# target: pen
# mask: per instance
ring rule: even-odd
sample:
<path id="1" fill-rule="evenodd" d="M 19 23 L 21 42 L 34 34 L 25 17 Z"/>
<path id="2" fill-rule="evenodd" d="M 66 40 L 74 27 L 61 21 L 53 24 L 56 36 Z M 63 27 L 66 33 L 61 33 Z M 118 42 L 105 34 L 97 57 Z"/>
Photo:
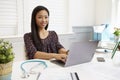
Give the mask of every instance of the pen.
<path id="1" fill-rule="evenodd" d="M 75 75 L 77 79 L 78 80 L 80 80 L 77 73 L 75 71 Z"/>
<path id="2" fill-rule="evenodd" d="M 36 80 L 39 80 L 39 78 L 41 74 L 40 71 L 37 76 Z"/>
<path id="3" fill-rule="evenodd" d="M 73 77 L 72 73 L 70 73 L 71 79 L 74 80 Z"/>

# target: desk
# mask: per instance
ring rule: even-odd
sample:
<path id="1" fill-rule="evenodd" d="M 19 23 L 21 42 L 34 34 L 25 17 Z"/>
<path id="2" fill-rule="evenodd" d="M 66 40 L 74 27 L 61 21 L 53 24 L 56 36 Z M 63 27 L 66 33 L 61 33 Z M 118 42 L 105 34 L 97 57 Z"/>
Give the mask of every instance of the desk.
<path id="1" fill-rule="evenodd" d="M 111 56 L 110 53 L 96 53 L 93 58 L 91 62 L 86 63 L 73 66 L 64 68 L 52 63 L 48 60 L 42 60 L 45 61 L 47 63 L 48 67 L 48 68 L 43 71 L 40 77 L 40 80 L 54 80 L 51 78 L 55 76 L 60 77 L 66 77 L 66 74 L 68 77 L 69 72 L 77 72 L 79 76 L 80 80 L 119 80 L 120 78 L 119 73 L 120 75 L 120 65 L 117 65 L 113 64 L 113 60 L 110 59 Z M 21 62 L 15 62 L 13 65 L 12 80 L 36 80 L 37 75 L 32 75 L 29 77 L 25 79 L 22 79 L 21 77 L 21 73 L 22 73 L 20 69 L 20 66 Z M 96 56 L 97 57 L 103 57 L 105 58 L 105 62 L 97 62 Z M 72 80 L 70 79 L 64 79 L 56 78 L 58 79 L 53 79 L 56 80 Z"/>

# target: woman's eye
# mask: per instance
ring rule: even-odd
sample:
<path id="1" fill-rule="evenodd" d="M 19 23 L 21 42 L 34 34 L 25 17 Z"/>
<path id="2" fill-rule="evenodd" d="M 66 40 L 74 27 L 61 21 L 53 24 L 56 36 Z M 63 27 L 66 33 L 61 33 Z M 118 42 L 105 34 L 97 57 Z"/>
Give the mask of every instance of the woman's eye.
<path id="1" fill-rule="evenodd" d="M 41 18 L 43 17 L 39 17 L 37 18 Z"/>
<path id="2" fill-rule="evenodd" d="M 47 19 L 49 17 L 44 17 Z"/>

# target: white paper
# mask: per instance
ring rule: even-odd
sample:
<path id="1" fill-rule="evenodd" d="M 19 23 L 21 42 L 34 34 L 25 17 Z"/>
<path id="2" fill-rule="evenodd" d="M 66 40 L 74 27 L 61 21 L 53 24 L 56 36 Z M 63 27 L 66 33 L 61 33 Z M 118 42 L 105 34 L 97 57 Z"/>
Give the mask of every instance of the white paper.
<path id="1" fill-rule="evenodd" d="M 51 69 L 47 68 L 44 72 L 42 72 L 39 78 L 39 80 L 72 80 L 71 77 L 70 72 L 65 70 L 66 69 L 54 68 L 49 68 Z"/>
<path id="2" fill-rule="evenodd" d="M 88 71 L 90 71 L 97 75 L 98 75 L 105 78 L 105 80 L 116 80 L 120 79 L 120 74 L 119 76 L 120 72 L 120 67 L 115 67 L 113 64 L 114 67 L 111 66 L 107 64 L 101 64 L 103 63 L 99 64 L 92 65 L 88 67 Z"/>

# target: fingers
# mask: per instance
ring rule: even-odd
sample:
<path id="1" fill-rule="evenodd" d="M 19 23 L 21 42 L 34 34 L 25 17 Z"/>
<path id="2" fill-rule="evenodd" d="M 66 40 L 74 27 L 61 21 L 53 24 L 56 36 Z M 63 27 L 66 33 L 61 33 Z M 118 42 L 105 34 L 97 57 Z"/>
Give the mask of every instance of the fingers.
<path id="1" fill-rule="evenodd" d="M 61 56 L 61 61 L 66 62 L 67 55 L 63 55 L 65 56 Z"/>
<path id="2" fill-rule="evenodd" d="M 67 50 L 66 53 L 68 55 L 69 50 Z"/>
<path id="3" fill-rule="evenodd" d="M 67 55 L 65 54 L 57 54 L 56 59 L 58 60 L 62 60 L 60 61 L 66 62 Z"/>
<path id="4" fill-rule="evenodd" d="M 65 63 L 66 61 L 65 57 L 64 59 L 61 59 L 61 61 Z"/>

